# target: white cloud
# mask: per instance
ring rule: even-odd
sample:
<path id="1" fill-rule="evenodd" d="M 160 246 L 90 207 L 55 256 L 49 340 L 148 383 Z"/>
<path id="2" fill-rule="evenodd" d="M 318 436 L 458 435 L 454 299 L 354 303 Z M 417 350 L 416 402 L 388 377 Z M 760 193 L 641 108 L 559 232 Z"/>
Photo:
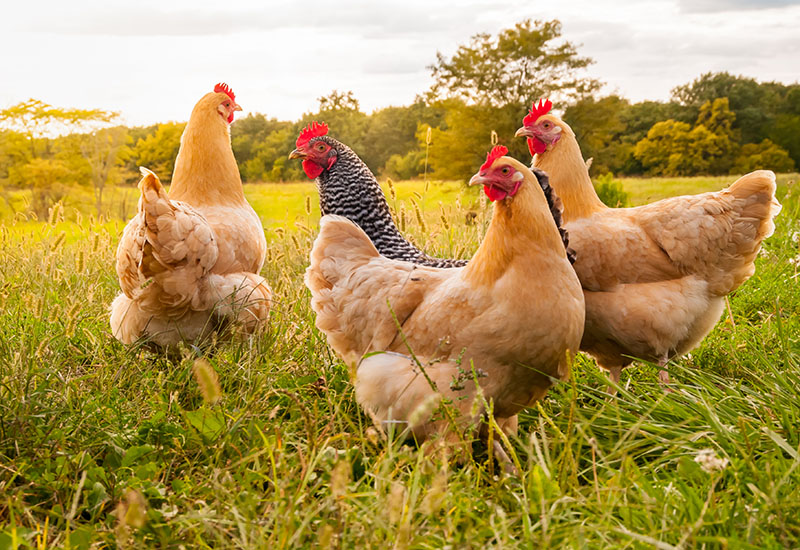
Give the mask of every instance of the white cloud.
<path id="1" fill-rule="evenodd" d="M 82 0 L 70 3 L 50 1 L 42 3 L 16 2 L 5 7 L 0 26 L 0 70 L 5 84 L 0 90 L 0 107 L 33 97 L 61 106 L 94 107 L 121 111 L 129 123 L 141 124 L 167 120 L 186 120 L 195 101 L 219 80 L 231 84 L 245 109 L 291 120 L 317 107 L 317 98 L 335 89 L 352 90 L 365 110 L 409 103 L 431 85 L 428 65 L 434 62 L 437 50 L 448 56 L 477 32 L 494 33 L 525 18 L 562 20 L 564 38 L 578 44 L 580 54 L 596 59 L 588 72 L 607 83 L 606 91 L 617 91 L 633 100 L 669 98 L 669 90 L 706 72 L 724 70 L 765 80 L 797 81 L 796 51 L 800 51 L 800 8 L 797 1 L 765 0 L 770 9 L 747 9 L 765 3 L 746 0 L 591 0 L 546 4 L 512 0 L 499 4 L 484 0 L 347 1 L 306 3 L 282 3 L 251 0 L 226 4 L 188 0 L 144 0 L 137 2 Z"/>

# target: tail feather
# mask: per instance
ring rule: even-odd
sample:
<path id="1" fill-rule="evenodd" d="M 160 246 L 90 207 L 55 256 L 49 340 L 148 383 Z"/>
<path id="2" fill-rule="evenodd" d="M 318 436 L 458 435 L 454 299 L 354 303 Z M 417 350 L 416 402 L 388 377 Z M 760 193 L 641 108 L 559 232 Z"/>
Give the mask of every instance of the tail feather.
<path id="1" fill-rule="evenodd" d="M 775 197 L 776 189 L 776 178 L 773 171 L 759 170 L 743 176 L 728 188 L 728 192 L 741 201 L 745 202 L 740 206 L 741 220 L 749 222 L 755 229 L 754 240 L 760 241 L 772 235 L 775 229 L 774 219 L 779 213 L 782 207 Z"/>
<path id="2" fill-rule="evenodd" d="M 729 246 L 726 251 L 728 260 L 724 266 L 723 276 L 714 285 L 717 292 L 726 294 L 734 290 L 752 275 L 755 270 L 754 262 L 763 241 L 774 233 L 775 227 L 774 219 L 781 210 L 781 206 L 775 197 L 776 187 L 776 176 L 772 171 L 760 170 L 743 176 L 724 191 L 734 198 L 734 208 L 738 214 L 733 221 L 730 231 Z"/>
<path id="3" fill-rule="evenodd" d="M 316 326 L 327 335 L 331 346 L 344 356 L 346 363 L 351 364 L 358 360 L 365 344 L 357 337 L 358 343 L 353 341 L 353 331 L 340 311 L 341 305 L 334 290 L 335 285 L 341 280 L 351 276 L 359 266 L 366 264 L 371 259 L 379 256 L 377 250 L 365 233 L 355 224 L 346 218 L 333 215 L 325 215 L 320 222 L 320 232 L 312 247 L 309 266 L 306 271 L 304 280 L 312 295 L 311 306 L 316 314 Z"/>

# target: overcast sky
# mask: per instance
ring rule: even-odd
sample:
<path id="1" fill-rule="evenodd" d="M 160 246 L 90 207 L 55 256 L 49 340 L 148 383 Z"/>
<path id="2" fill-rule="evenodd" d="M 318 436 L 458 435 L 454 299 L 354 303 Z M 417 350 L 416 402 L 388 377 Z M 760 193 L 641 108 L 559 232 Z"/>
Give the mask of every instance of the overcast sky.
<path id="1" fill-rule="evenodd" d="M 576 0 L 565 2 L 462 0 L 408 0 L 392 1 L 308 0 L 293 3 L 268 1 L 131 0 L 17 1 L 5 2 L 0 23 L 0 109 L 31 97 L 62 107 L 100 108 L 120 112 L 127 124 L 146 124 L 170 120 L 186 120 L 195 102 L 218 81 L 229 82 L 245 112 L 258 112 L 289 120 L 317 109 L 317 98 L 335 89 L 352 90 L 366 112 L 385 106 L 408 104 L 431 84 L 428 68 L 438 51 L 448 55 L 477 32 L 494 33 L 523 19 L 559 19 L 563 24 L 563 37 L 579 45 L 579 53 L 596 60 L 587 73 L 606 82 L 605 93 L 616 92 L 632 100 L 667 99 L 671 89 L 709 71 L 723 71 L 787 83 L 800 80 L 800 0 Z"/>

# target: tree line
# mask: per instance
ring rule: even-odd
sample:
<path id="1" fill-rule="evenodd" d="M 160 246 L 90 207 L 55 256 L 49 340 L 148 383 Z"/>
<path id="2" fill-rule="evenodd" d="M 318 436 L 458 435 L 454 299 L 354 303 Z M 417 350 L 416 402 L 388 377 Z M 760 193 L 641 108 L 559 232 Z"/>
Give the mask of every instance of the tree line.
<path id="1" fill-rule="evenodd" d="M 524 160 L 528 155 L 524 140 L 512 138 L 532 100 L 548 96 L 573 129 L 586 158 L 592 158 L 591 175 L 688 175 L 742 173 L 763 167 L 784 173 L 800 166 L 800 85 L 766 82 L 727 73 L 707 73 L 673 90 L 669 102 L 647 101 L 633 103 L 617 95 L 599 96 L 600 82 L 582 74 L 592 59 L 580 56 L 575 45 L 563 38 L 559 21 L 523 21 L 495 35 L 477 34 L 449 57 L 439 54 L 430 68 L 435 83 L 410 105 L 389 107 L 365 114 L 352 91 L 335 91 L 320 98 L 316 109 L 291 122 L 256 113 L 239 119 L 231 126 L 232 144 L 244 182 L 283 182 L 305 180 L 299 162 L 287 160 L 300 129 L 314 119 L 328 123 L 331 135 L 352 147 L 378 176 L 399 178 L 467 179 L 487 149 L 496 142 L 506 145 L 514 156 Z M 127 127 L 117 124 L 117 114 L 98 110 L 61 109 L 33 99 L 0 111 L 0 196 L 9 204 L 8 189 L 29 189 L 32 193 L 32 209 L 42 214 L 74 185 L 92 188 L 98 213 L 102 212 L 104 191 L 112 186 L 137 182 L 139 165 L 152 169 L 167 183 L 170 179 L 185 123 L 168 122 L 146 127 Z"/>

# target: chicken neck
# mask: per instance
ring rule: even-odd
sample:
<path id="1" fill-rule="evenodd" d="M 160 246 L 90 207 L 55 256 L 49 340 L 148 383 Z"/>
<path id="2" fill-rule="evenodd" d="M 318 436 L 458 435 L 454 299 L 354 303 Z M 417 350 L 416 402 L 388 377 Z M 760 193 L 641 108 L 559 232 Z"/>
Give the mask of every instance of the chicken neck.
<path id="1" fill-rule="evenodd" d="M 181 146 L 177 157 L 169 194 L 171 199 L 182 201 L 195 206 L 211 205 L 228 206 L 241 206 L 247 204 L 244 197 L 241 179 L 236 161 L 231 146 L 229 127 L 215 110 L 200 110 L 196 108 L 192 114 L 181 139 Z"/>
<path id="2" fill-rule="evenodd" d="M 563 203 L 563 223 L 591 215 L 593 213 L 607 208 L 598 197 L 590 178 L 577 141 L 571 131 L 564 131 L 561 138 L 557 143 L 548 146 L 548 150 L 534 157 L 533 166 L 548 173 L 551 185 Z"/>
<path id="3" fill-rule="evenodd" d="M 526 178 L 516 195 L 498 202 L 495 206 L 491 222 L 484 239 L 473 257 L 464 269 L 464 277 L 475 285 L 492 285 L 506 273 L 513 265 L 519 263 L 524 266 L 523 272 L 532 265 L 553 260 L 552 254 L 544 254 L 548 251 L 561 256 L 566 256 L 565 248 L 551 216 L 542 190 L 531 173 Z"/>

